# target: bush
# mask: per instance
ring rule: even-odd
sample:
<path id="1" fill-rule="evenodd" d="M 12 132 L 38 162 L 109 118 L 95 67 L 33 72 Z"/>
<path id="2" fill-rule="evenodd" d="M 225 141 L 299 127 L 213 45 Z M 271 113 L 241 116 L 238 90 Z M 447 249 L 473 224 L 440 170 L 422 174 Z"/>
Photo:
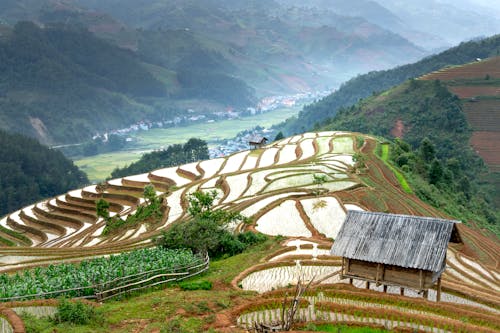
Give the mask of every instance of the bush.
<path id="1" fill-rule="evenodd" d="M 58 307 L 58 311 L 54 319 L 56 323 L 68 323 L 72 324 L 83 325 L 88 324 L 93 321 L 97 318 L 96 312 L 94 307 L 88 304 L 79 301 L 73 302 L 66 299 L 62 299 L 59 303 Z"/>
<path id="2" fill-rule="evenodd" d="M 229 212 L 221 209 L 213 210 L 213 203 L 217 195 L 216 191 L 210 192 L 203 192 L 199 191 L 190 194 L 188 212 L 191 216 L 192 220 L 182 223 L 175 224 L 163 233 L 163 238 L 158 240 L 158 244 L 163 247 L 173 249 L 186 248 L 191 250 L 196 253 L 207 253 L 212 258 L 218 258 L 230 256 L 243 252 L 248 246 L 266 240 L 266 236 L 260 234 L 258 235 L 251 232 L 247 232 L 240 234 L 234 234 L 227 229 L 228 224 L 236 222 L 246 222 L 247 218 L 236 212 Z"/>
<path id="3" fill-rule="evenodd" d="M 204 280 L 200 281 L 196 281 L 192 282 L 188 281 L 182 282 L 178 286 L 183 290 L 211 290 L 212 288 L 212 283 L 209 281 Z"/>
<path id="4" fill-rule="evenodd" d="M 237 237 L 239 241 L 247 245 L 251 245 L 261 243 L 267 240 L 267 236 L 261 233 L 256 233 L 249 231 L 245 231 L 247 232 L 239 233 Z"/>

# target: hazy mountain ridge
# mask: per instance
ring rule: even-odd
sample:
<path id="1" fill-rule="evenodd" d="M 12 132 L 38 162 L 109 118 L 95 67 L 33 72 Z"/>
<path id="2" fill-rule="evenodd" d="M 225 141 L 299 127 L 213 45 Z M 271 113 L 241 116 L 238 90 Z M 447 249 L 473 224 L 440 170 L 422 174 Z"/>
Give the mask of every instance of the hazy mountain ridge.
<path id="1" fill-rule="evenodd" d="M 381 91 L 402 83 L 406 80 L 412 78 L 416 78 L 427 73 L 440 69 L 446 66 L 459 65 L 473 61 L 477 58 L 485 58 L 496 55 L 500 52 L 500 34 L 483 40 L 462 43 L 455 47 L 435 55 L 427 57 L 415 63 L 401 66 L 389 70 L 379 71 L 373 71 L 356 77 L 346 82 L 335 92 L 316 103 L 305 107 L 300 113 L 297 119 L 289 119 L 282 127 L 286 128 L 287 133 L 294 133 L 304 131 L 313 127 L 315 123 L 320 123 L 326 119 L 334 117 L 340 107 L 346 107 L 354 104 L 360 99 L 365 98 L 375 92 Z"/>
<path id="2" fill-rule="evenodd" d="M 337 84 L 351 75 L 365 71 L 367 67 L 385 68 L 410 61 L 424 55 L 423 51 L 397 35 L 360 19 L 355 20 L 329 12 L 323 16 L 332 15 L 327 25 L 331 29 L 326 31 L 314 23 L 302 23 L 310 20 L 306 13 L 299 11 L 295 20 L 290 20 L 286 17 L 288 9 L 275 2 L 254 1 L 250 2 L 201 1 L 146 1 L 140 2 L 120 1 L 120 9 L 115 10 L 117 2 L 109 1 L 105 3 L 89 0 L 78 0 L 79 5 L 84 6 L 111 14 L 130 25 L 147 29 L 188 29 L 230 47 L 246 60 L 261 67 L 275 78 L 279 78 L 281 73 L 299 78 L 313 87 L 321 82 L 333 84 Z M 331 48 L 334 53 L 342 52 L 342 44 L 353 44 L 352 48 L 345 50 L 352 53 L 325 57 L 325 53 L 315 52 L 316 48 Z M 398 47 L 386 51 L 381 39 L 370 43 L 370 39 L 384 34 L 384 40 Z M 315 37 L 314 44 L 300 38 L 304 30 Z M 258 90 L 264 79 L 250 82 Z M 369 55 L 375 56 L 370 65 L 364 63 Z M 241 77 L 248 74 L 247 66 L 243 66 Z M 364 57 L 358 56 L 358 52 L 368 55 Z M 297 74 L 293 69 L 298 67 Z M 308 50 L 309 54 L 302 51 Z"/>
<path id="3" fill-rule="evenodd" d="M 239 103 L 250 106 L 253 98 L 251 90 L 241 81 L 219 72 L 214 68 L 203 72 L 202 78 L 195 70 L 186 71 L 181 74 L 173 73 L 172 83 L 166 81 L 157 73 L 150 73 L 158 70 L 145 65 L 139 54 L 112 45 L 84 30 L 66 25 L 51 25 L 42 29 L 31 23 L 24 22 L 16 24 L 10 37 L 0 43 L 0 86 L 3 92 L 0 98 L 0 127 L 36 137 L 44 143 L 73 142 L 89 138 L 97 132 L 127 126 L 145 118 L 153 120 L 168 116 L 172 111 L 161 106 L 174 98 L 206 98 L 223 103 Z M 194 76 L 198 79 L 193 84 L 183 83 Z M 213 77 L 217 77 L 217 85 L 208 86 Z M 210 95 L 202 95 L 207 85 Z M 180 80 L 178 86 L 172 87 L 176 80 Z"/>

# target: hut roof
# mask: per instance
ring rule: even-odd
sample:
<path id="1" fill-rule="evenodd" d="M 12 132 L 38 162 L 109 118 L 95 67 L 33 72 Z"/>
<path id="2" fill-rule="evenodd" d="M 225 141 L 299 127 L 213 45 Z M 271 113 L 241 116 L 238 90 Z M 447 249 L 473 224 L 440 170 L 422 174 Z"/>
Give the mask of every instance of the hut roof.
<path id="1" fill-rule="evenodd" d="M 254 135 L 256 136 L 252 136 L 249 140 L 249 143 L 252 144 L 259 144 L 264 143 L 269 140 L 265 137 L 258 135 Z"/>
<path id="2" fill-rule="evenodd" d="M 453 232 L 453 241 L 461 242 L 456 226 L 457 221 L 436 218 L 358 211 L 348 211 L 346 218 L 339 232 L 331 250 L 332 255 L 342 256 L 347 258 L 417 269 L 421 269 L 436 272 L 442 269 L 445 258 L 447 247 Z"/>

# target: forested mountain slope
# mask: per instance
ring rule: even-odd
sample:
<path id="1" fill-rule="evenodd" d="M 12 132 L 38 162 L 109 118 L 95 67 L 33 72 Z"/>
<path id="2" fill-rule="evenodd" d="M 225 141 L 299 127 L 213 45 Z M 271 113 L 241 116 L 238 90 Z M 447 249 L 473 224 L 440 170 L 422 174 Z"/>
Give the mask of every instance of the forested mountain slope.
<path id="1" fill-rule="evenodd" d="M 155 64 L 145 64 L 140 54 L 113 45 L 80 28 L 66 25 L 56 24 L 41 28 L 30 22 L 19 22 L 0 42 L 0 128 L 35 137 L 44 143 L 68 143 L 90 138 L 96 133 L 127 126 L 143 119 L 155 120 L 173 116 L 168 100 L 182 98 L 202 98 L 232 105 L 250 105 L 254 101 L 251 89 L 243 82 L 226 74 L 221 73 L 220 68 L 213 66 L 208 69 L 196 70 L 187 60 L 197 49 L 193 40 L 190 45 L 190 50 L 178 57 L 187 62 L 185 70 L 176 73 Z M 210 54 L 202 54 L 202 58 L 210 59 Z"/>
<path id="2" fill-rule="evenodd" d="M 497 55 L 500 51 L 500 35 L 496 35 L 479 41 L 472 41 L 464 43 L 436 55 L 425 58 L 415 63 L 401 66 L 389 70 L 368 72 L 367 74 L 360 75 L 344 83 L 338 90 L 318 102 L 305 107 L 300 113 L 297 119 L 290 119 L 283 126 L 287 134 L 302 132 L 311 128 L 328 118 L 334 117 L 340 107 L 350 106 L 357 102 L 359 99 L 367 97 L 375 92 L 379 92 L 401 83 L 410 78 L 415 78 L 427 73 L 437 70 L 450 65 L 459 65 L 473 61 L 477 58 L 486 58 L 490 56 Z"/>
<path id="3" fill-rule="evenodd" d="M 19 208 L 45 198 L 54 196 L 72 189 L 80 187 L 88 183 L 86 175 L 82 172 L 70 161 L 63 156 L 59 151 L 51 150 L 39 144 L 36 140 L 16 134 L 10 134 L 0 130 L 0 153 L 2 157 L 0 161 L 0 216 Z"/>
<path id="4" fill-rule="evenodd" d="M 404 176 L 409 180 L 411 188 L 421 199 L 459 219 L 477 222 L 483 227 L 487 227 L 499 234 L 500 229 L 498 212 L 494 204 L 493 186 L 483 181 L 488 175 L 488 171 L 483 162 L 469 144 L 471 130 L 459 98 L 448 91 L 447 87 L 438 81 L 424 81 L 412 79 L 387 91 L 371 96 L 350 107 L 340 109 L 336 116 L 327 121 L 320 127 L 324 130 L 339 130 L 360 131 L 390 138 L 398 138 L 386 152 L 379 152 L 403 171 Z"/>

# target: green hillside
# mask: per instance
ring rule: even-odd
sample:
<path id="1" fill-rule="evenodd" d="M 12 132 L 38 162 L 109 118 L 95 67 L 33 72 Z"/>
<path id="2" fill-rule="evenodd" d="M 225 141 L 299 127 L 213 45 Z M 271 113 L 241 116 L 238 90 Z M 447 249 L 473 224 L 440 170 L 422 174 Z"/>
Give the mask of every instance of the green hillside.
<path id="1" fill-rule="evenodd" d="M 297 119 L 290 119 L 282 126 L 287 133 L 296 133 L 311 129 L 315 124 L 319 124 L 323 121 L 328 118 L 334 117 L 340 108 L 355 104 L 359 99 L 367 97 L 376 92 L 380 92 L 402 83 L 411 78 L 416 78 L 427 73 L 452 65 L 459 65 L 473 61 L 477 58 L 486 58 L 493 55 L 497 55 L 500 50 L 500 34 L 483 40 L 463 43 L 455 47 L 433 56 L 428 57 L 415 63 L 401 66 L 389 70 L 368 72 L 367 74 L 360 75 L 346 82 L 336 91 L 323 99 L 317 103 L 304 107 L 304 109 L 299 115 Z"/>
<path id="2" fill-rule="evenodd" d="M 475 221 L 499 234 L 500 226 L 497 212 L 495 208 L 491 185 L 484 182 L 484 178 L 488 176 L 488 171 L 481 159 L 469 145 L 472 132 L 467 121 L 460 99 L 448 91 L 447 87 L 438 81 L 409 80 L 403 84 L 382 93 L 371 96 L 348 108 L 341 108 L 335 117 L 325 122 L 321 128 L 325 130 L 344 130 L 365 132 L 388 138 L 399 138 L 390 146 L 390 150 L 385 156 L 385 160 L 401 169 L 415 192 L 421 199 L 455 217 L 467 221 Z"/>
<path id="3" fill-rule="evenodd" d="M 80 28 L 66 25 L 54 24 L 42 29 L 30 22 L 20 22 L 14 26 L 12 33 L 0 43 L 0 127 L 34 137 L 45 143 L 61 143 L 76 142 L 91 138 L 95 133 L 127 126 L 143 119 L 155 120 L 172 117 L 172 100 L 187 99 L 208 99 L 225 105 L 244 106 L 254 103 L 253 91 L 242 81 L 222 72 L 220 67 L 209 66 L 206 61 L 201 67 L 191 66 L 198 55 L 204 56 L 194 42 L 190 43 L 183 53 L 177 54 L 177 61 L 173 64 L 156 61 L 159 65 L 155 66 L 154 56 L 146 57 L 150 50 L 137 53 L 117 47 Z M 220 56 L 212 55 L 213 60 L 224 63 Z M 171 38 L 166 38 L 164 46 L 170 44 Z M 145 65 L 149 58 L 154 63 Z M 155 43 L 151 38 L 146 43 Z"/>
<path id="4" fill-rule="evenodd" d="M 0 153 L 2 157 L 0 163 L 0 217 L 17 209 L 45 198 L 54 196 L 82 186 L 88 183 L 86 175 L 82 172 L 59 152 L 41 145 L 35 140 L 15 134 L 9 134 L 0 130 Z"/>

